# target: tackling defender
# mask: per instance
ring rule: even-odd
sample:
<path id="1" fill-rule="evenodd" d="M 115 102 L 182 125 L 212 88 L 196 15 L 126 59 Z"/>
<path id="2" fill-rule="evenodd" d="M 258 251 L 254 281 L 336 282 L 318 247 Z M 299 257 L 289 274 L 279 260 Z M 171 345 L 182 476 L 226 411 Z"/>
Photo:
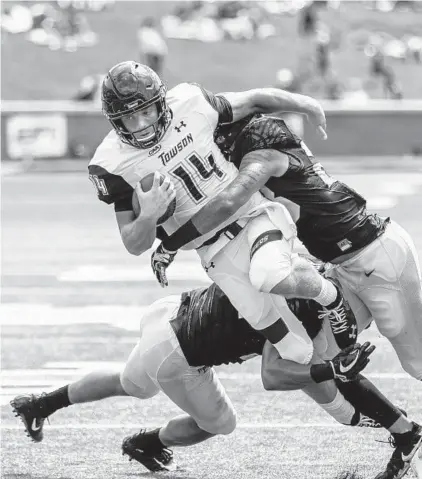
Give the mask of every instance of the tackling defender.
<path id="1" fill-rule="evenodd" d="M 102 88 L 103 111 L 113 127 L 96 152 L 89 166 L 90 178 L 95 186 L 100 200 L 115 206 L 116 216 L 123 242 L 130 253 L 139 255 L 151 247 L 157 234 L 157 220 L 165 214 L 169 205 L 176 199 L 176 208 L 172 215 L 167 215 L 158 232 L 161 237 L 171 234 L 190 219 L 193 214 L 220 192 L 237 176 L 237 168 L 225 159 L 214 140 L 215 130 L 219 124 L 236 121 L 252 113 L 286 110 L 310 114 L 319 126 L 325 126 L 325 117 L 319 104 L 310 98 L 273 89 L 261 89 L 215 96 L 197 85 L 182 83 L 168 92 L 159 77 L 149 68 L 134 62 L 123 62 L 112 68 L 105 79 Z M 272 219 L 275 223 L 273 235 L 284 238 L 280 243 L 284 255 L 289 258 L 296 228 L 286 209 L 282 205 L 268 201 L 257 191 L 232 215 L 220 225 L 186 245 L 186 249 L 196 249 L 212 270 L 216 255 L 224 251 L 232 266 L 225 276 L 213 275 L 214 281 L 219 283 L 236 307 L 250 323 L 270 340 L 284 357 L 305 364 L 310 361 L 313 351 L 312 344 L 303 328 L 288 308 L 283 296 L 286 291 L 297 297 L 314 298 L 321 306 L 321 314 L 328 315 L 337 339 L 342 348 L 356 341 L 356 321 L 335 280 L 327 280 L 317 273 L 309 262 L 296 258 L 275 280 L 280 284 L 279 297 L 263 294 L 258 286 L 256 274 L 268 266 L 249 256 L 250 247 L 247 243 L 244 232 L 249 231 L 248 241 L 260 241 L 261 229 L 256 221 L 253 229 L 243 227 L 254 218 Z M 142 192 L 139 181 L 152 172 L 164 173 L 166 178 L 161 186 L 157 176 L 150 192 Z M 132 195 L 135 188 L 142 212 L 135 218 L 132 208 Z M 242 255 L 237 255 L 228 239 L 239 234 L 232 243 L 242 243 Z M 219 229 L 227 225 L 224 235 Z"/>
<path id="2" fill-rule="evenodd" d="M 141 319 L 141 335 L 121 374 L 113 371 L 93 372 L 76 382 L 47 394 L 18 396 L 11 403 L 15 411 L 22 419 L 29 435 L 37 442 L 42 441 L 44 420 L 59 409 L 74 404 L 103 399 L 108 397 L 128 395 L 142 399 L 152 398 L 161 390 L 187 414 L 173 419 L 165 426 L 148 432 L 144 430 L 123 440 L 123 451 L 152 471 L 169 470 L 174 469 L 170 447 L 196 444 L 219 434 L 230 434 L 236 426 L 236 415 L 232 404 L 212 367 L 224 363 L 242 362 L 255 355 L 262 355 L 262 379 L 264 387 L 269 390 L 289 389 L 302 389 L 341 424 L 377 427 L 384 426 L 391 432 L 397 444 L 395 454 L 400 460 L 400 470 L 403 476 L 420 442 L 420 427 L 409 420 L 378 391 L 369 381 L 358 373 L 365 367 L 374 348 L 365 343 L 362 347 L 355 345 L 337 354 L 338 347 L 329 327 L 318 330 L 323 326 L 318 318 L 318 305 L 312 301 L 300 300 L 289 300 L 289 306 L 309 331 L 317 345 L 319 337 L 324 336 L 335 356 L 333 360 L 309 366 L 300 365 L 281 359 L 274 347 L 242 318 L 219 288 L 212 285 L 208 288 L 199 289 L 157 301 L 148 308 Z M 361 309 L 357 298 L 351 297 L 352 305 L 356 310 L 360 330 L 364 329 L 370 320 Z"/>
<path id="3" fill-rule="evenodd" d="M 157 251 L 165 261 L 155 266 L 155 271 L 165 269 L 172 260 L 172 253 L 162 256 L 162 248 L 175 251 L 187 241 L 214 228 L 246 201 L 249 196 L 259 189 L 276 201 L 289 201 L 297 210 L 297 225 L 298 237 L 311 254 L 320 260 L 334 264 L 332 275 L 361 299 L 374 319 L 380 332 L 391 342 L 405 371 L 418 380 L 422 380 L 422 290 L 419 263 L 414 243 L 408 233 L 394 221 L 367 212 L 365 199 L 346 184 L 328 175 L 320 163 L 316 161 L 302 140 L 292 133 L 281 118 L 262 116 L 221 127 L 217 133 L 217 142 L 225 153 L 239 169 L 238 177 L 190 219 L 191 220 L 163 242 Z M 259 265 L 267 265 L 266 271 L 261 266 L 261 273 L 264 280 L 271 274 L 271 268 L 278 270 L 281 259 L 276 257 L 277 239 L 271 236 L 272 226 L 269 222 L 266 240 L 253 249 L 253 254 L 259 257 Z M 245 165 L 253 165 L 255 170 L 253 178 L 245 172 Z M 210 273 L 211 278 L 219 272 L 214 268 Z"/>

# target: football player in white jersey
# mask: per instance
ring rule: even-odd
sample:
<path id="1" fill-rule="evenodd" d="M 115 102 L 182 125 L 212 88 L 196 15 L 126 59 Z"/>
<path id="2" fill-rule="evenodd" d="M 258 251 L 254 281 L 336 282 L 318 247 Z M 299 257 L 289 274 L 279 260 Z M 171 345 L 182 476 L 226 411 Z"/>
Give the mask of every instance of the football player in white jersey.
<path id="1" fill-rule="evenodd" d="M 172 234 L 232 181 L 238 174 L 237 168 L 226 160 L 214 140 L 214 133 L 218 124 L 232 122 L 255 113 L 285 110 L 308 113 L 321 129 L 325 129 L 325 118 L 320 105 L 311 98 L 287 93 L 277 89 L 258 89 L 245 92 L 214 95 L 197 85 L 185 83 L 178 85 L 168 92 L 159 77 L 149 68 L 134 62 L 123 62 L 112 68 L 103 82 L 102 91 L 103 111 L 114 128 L 98 148 L 89 166 L 90 179 L 96 187 L 100 199 L 114 205 L 122 239 L 129 252 L 138 255 L 150 248 L 157 235 L 157 220 L 165 214 L 169 205 L 176 199 L 176 206 L 173 214 L 165 219 L 158 232 L 158 237 Z M 281 247 L 280 254 L 289 264 L 296 227 L 286 208 L 280 204 L 270 202 L 257 191 L 251 198 L 222 224 L 186 245 L 185 249 L 197 249 L 207 271 L 215 264 L 223 262 L 226 266 L 221 275 L 213 275 L 212 279 L 224 290 L 236 307 L 255 329 L 260 330 L 285 358 L 306 364 L 312 359 L 313 347 L 304 329 L 288 308 L 284 297 L 263 293 L 249 274 L 255 262 L 249 258 L 269 237 L 259 237 L 268 231 L 267 224 L 270 220 Z M 328 314 L 341 349 L 356 341 L 354 316 L 337 285 L 319 275 L 309 262 L 297 260 L 297 267 L 283 270 L 284 277 L 277 277 L 276 283 L 282 281 L 288 276 L 292 279 L 292 296 L 314 299 L 322 306 L 322 314 Z M 163 173 L 166 177 L 161 186 L 157 176 L 150 191 L 142 192 L 139 181 L 152 172 Z M 132 196 L 134 187 L 138 194 L 141 210 L 137 218 L 132 211 Z M 264 229 L 255 222 L 248 222 L 251 217 L 264 217 Z"/>

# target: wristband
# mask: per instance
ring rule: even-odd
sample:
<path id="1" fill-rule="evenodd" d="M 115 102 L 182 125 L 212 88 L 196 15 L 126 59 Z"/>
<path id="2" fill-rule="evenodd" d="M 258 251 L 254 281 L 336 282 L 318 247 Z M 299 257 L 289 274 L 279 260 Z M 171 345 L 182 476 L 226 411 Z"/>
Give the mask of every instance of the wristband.
<path id="1" fill-rule="evenodd" d="M 312 365 L 310 369 L 310 374 L 312 379 L 315 383 L 319 383 L 332 379 L 334 379 L 334 372 L 332 367 L 330 363 L 328 362 L 324 364 L 320 364 Z"/>
<path id="2" fill-rule="evenodd" d="M 192 220 L 189 220 L 171 235 L 163 241 L 163 247 L 167 250 L 172 251 L 176 251 L 188 243 L 201 236 L 202 235 L 193 224 Z"/>

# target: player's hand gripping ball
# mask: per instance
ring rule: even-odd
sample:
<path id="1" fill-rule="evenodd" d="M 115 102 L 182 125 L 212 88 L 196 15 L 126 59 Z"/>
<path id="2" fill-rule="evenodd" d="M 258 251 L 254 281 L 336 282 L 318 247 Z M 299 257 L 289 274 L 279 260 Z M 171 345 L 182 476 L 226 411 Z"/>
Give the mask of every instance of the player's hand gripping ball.
<path id="1" fill-rule="evenodd" d="M 176 208 L 176 198 L 174 198 L 169 205 L 166 211 L 162 216 L 157 219 L 157 226 L 165 222 L 173 215 Z M 152 187 L 154 179 L 154 173 L 151 173 L 146 176 L 140 180 L 140 184 L 143 191 L 146 192 L 150 191 Z M 132 197 L 132 208 L 135 215 L 137 217 L 139 216 L 141 209 L 136 191 L 134 191 Z M 164 174 L 159 173 L 160 177 L 160 185 L 162 184 L 165 178 Z"/>

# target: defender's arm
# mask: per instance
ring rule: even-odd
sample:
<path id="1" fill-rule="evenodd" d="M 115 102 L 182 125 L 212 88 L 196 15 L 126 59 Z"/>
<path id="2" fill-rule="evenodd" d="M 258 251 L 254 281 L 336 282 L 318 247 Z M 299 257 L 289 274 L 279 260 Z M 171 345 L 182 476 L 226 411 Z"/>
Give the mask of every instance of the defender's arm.
<path id="1" fill-rule="evenodd" d="M 185 224 L 163 242 L 164 248 L 170 251 L 175 251 L 197 238 L 216 228 L 230 217 L 251 198 L 251 196 L 262 188 L 271 176 L 281 177 L 288 168 L 288 156 L 276 150 L 264 149 L 247 153 L 241 163 L 238 176 L 222 191 L 202 208 Z"/>
<path id="2" fill-rule="evenodd" d="M 262 88 L 241 92 L 231 92 L 218 94 L 217 96 L 224 97 L 230 104 L 232 112 L 232 122 L 235 122 L 249 115 L 259 113 L 294 112 L 308 116 L 309 120 L 318 128 L 325 139 L 326 122 L 324 110 L 318 101 L 311 97 L 299 94 L 292 93 L 275 88 Z"/>

